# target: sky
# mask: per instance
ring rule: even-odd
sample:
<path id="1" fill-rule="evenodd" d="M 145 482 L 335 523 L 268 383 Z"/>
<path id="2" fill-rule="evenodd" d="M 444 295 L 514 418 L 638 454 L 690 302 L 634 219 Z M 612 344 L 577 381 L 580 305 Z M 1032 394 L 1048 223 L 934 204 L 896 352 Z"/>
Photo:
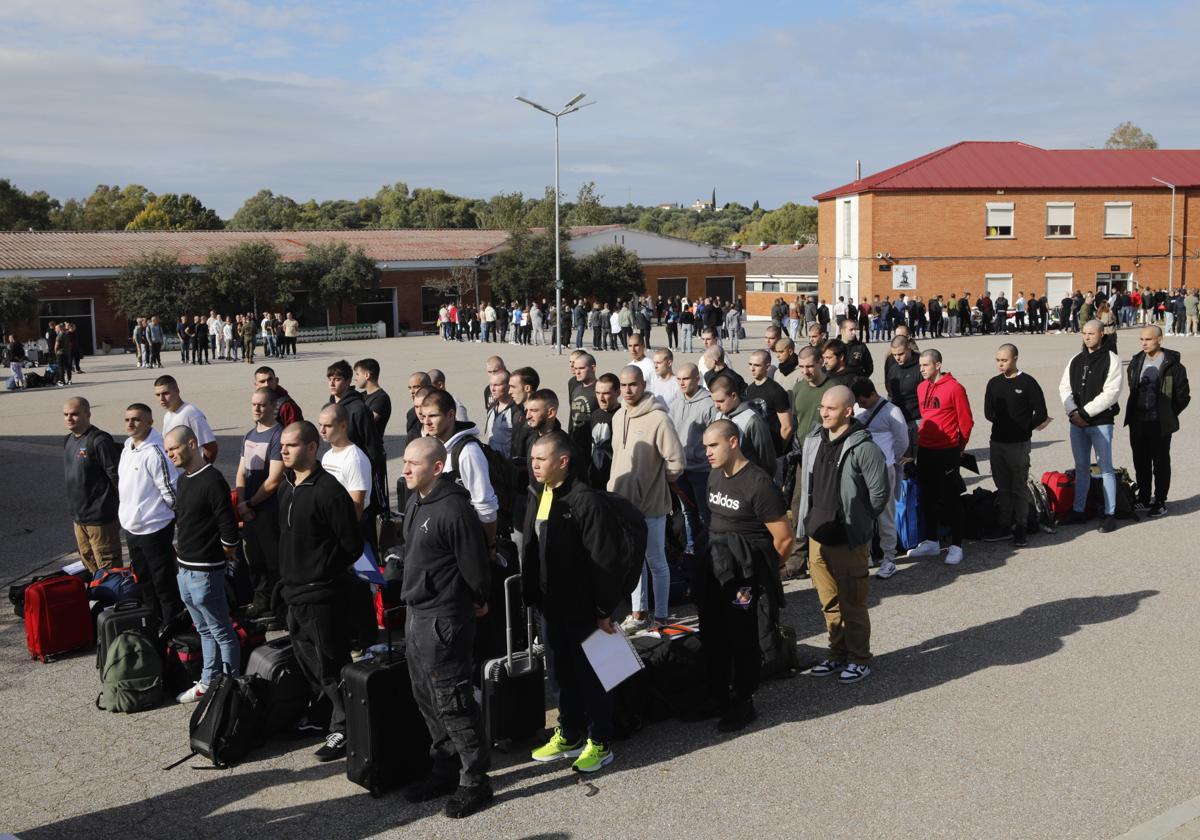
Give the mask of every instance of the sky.
<path id="1" fill-rule="evenodd" d="M 243 0 L 6 0 L 0 4 L 0 176 L 60 198 L 87 196 L 97 184 L 141 183 L 156 192 L 191 192 L 226 218 L 260 188 L 306 199 L 358 198 L 396 181 L 485 198 L 504 191 L 539 196 L 553 180 L 553 120 L 514 100 L 517 94 L 554 107 L 583 92 L 596 104 L 561 119 L 561 190 L 571 196 L 585 181 L 594 181 L 606 204 L 681 202 L 703 197 L 773 207 L 853 180 L 856 159 L 868 174 L 961 140 L 1019 140 L 1049 148 L 1101 147 L 1114 125 L 1132 119 L 1167 148 L 1197 148 L 1200 5 L 1186 2 L 1077 2 L 892 0 L 888 2 L 550 2 L 539 0 L 476 2 L 253 2 Z"/>

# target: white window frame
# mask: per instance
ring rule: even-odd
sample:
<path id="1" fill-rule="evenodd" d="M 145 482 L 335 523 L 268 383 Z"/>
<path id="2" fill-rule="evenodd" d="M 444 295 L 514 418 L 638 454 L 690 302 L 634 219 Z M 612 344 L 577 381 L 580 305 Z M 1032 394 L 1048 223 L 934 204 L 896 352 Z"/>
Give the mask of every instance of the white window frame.
<path id="1" fill-rule="evenodd" d="M 841 207 L 842 217 L 841 222 L 842 238 L 841 257 L 851 257 L 852 217 L 852 200 L 847 199 L 841 202 Z"/>
<path id="2" fill-rule="evenodd" d="M 1013 202 L 987 202 L 985 208 L 985 239 L 1015 239 L 1015 206 Z M 997 233 L 992 235 L 990 231 L 993 227 L 999 230 L 1003 225 L 991 225 L 991 211 L 1006 211 L 1010 214 L 1009 225 L 1009 233 L 1005 234 Z"/>
<path id="3" fill-rule="evenodd" d="M 1103 232 L 1104 238 L 1133 238 L 1132 209 L 1132 201 L 1113 201 L 1104 203 Z M 1109 216 L 1110 209 L 1114 210 L 1123 209 L 1127 211 L 1128 215 L 1128 233 L 1110 233 Z"/>
<path id="4" fill-rule="evenodd" d="M 1074 218 L 1075 202 L 1046 202 L 1046 229 L 1045 238 L 1050 239 L 1075 239 L 1075 232 Z M 1052 209 L 1057 209 L 1061 210 L 1066 209 L 1070 209 L 1070 233 L 1052 233 L 1050 230 L 1051 226 L 1050 219 Z"/>
<path id="5" fill-rule="evenodd" d="M 781 292 L 781 284 L 779 280 L 767 279 L 768 280 L 758 279 L 751 280 L 747 279 L 747 291 L 764 292 Z"/>
<path id="6" fill-rule="evenodd" d="M 1068 294 L 1073 294 L 1074 290 L 1073 285 L 1073 273 L 1069 272 L 1048 272 L 1044 274 L 1045 288 L 1045 292 L 1048 305 L 1052 307 L 1057 304 L 1060 303 L 1061 299 L 1056 291 L 1054 298 L 1050 296 L 1051 281 L 1057 281 L 1066 280 L 1068 284 L 1067 291 Z"/>

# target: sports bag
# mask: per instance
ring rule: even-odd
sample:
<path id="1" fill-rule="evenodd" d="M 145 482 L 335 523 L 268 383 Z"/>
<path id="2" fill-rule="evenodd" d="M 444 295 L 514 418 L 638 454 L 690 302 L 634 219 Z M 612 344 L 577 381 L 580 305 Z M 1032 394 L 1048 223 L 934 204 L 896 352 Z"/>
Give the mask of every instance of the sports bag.
<path id="1" fill-rule="evenodd" d="M 131 600 L 140 601 L 140 597 L 137 578 L 132 569 L 124 567 L 98 569 L 89 586 L 89 599 L 105 607 Z"/>
<path id="2" fill-rule="evenodd" d="M 917 481 L 913 478 L 903 478 L 900 483 L 900 491 L 897 499 L 895 516 L 897 539 L 897 552 L 906 552 L 916 547 L 920 542 L 919 503 L 919 493 Z"/>
<path id="3" fill-rule="evenodd" d="M 162 700 L 164 691 L 163 664 L 161 656 L 155 645 L 145 633 L 138 630 L 125 630 L 117 635 L 107 649 L 102 677 L 102 690 L 96 701 L 97 708 L 113 712 L 132 713 L 156 707 Z"/>
<path id="4" fill-rule="evenodd" d="M 201 698 L 190 719 L 189 728 L 191 753 L 164 769 L 170 769 L 199 754 L 209 758 L 215 767 L 228 767 L 239 761 L 264 738 L 265 707 L 259 682 L 255 678 L 246 676 L 233 677 L 225 674 L 217 676 Z"/>

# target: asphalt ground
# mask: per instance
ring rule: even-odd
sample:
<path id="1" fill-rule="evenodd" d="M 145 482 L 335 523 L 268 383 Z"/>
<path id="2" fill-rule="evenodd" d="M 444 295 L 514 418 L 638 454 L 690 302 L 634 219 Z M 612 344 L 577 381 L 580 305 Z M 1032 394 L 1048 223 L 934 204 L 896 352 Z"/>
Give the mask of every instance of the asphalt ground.
<path id="1" fill-rule="evenodd" d="M 969 541 L 961 567 L 930 560 L 902 564 L 899 574 L 871 586 L 875 675 L 854 687 L 803 677 L 765 683 L 758 696 L 759 722 L 739 736 L 718 735 L 710 724 L 663 723 L 615 745 L 616 763 L 582 785 L 563 766 L 534 765 L 523 751 L 494 754 L 495 806 L 463 822 L 444 819 L 438 803 L 413 807 L 394 793 L 375 801 L 345 779 L 342 762 L 319 766 L 311 757 L 316 741 L 270 743 L 233 770 L 200 769 L 196 759 L 166 773 L 161 768 L 186 754 L 189 707 L 171 705 L 133 716 L 105 714 L 92 706 L 99 684 L 90 651 L 45 665 L 28 660 L 21 623 L 7 610 L 0 619 L 0 791 L 0 829 L 28 838 L 174 837 L 532 837 L 1113 838 L 1200 794 L 1195 698 L 1200 668 L 1193 646 L 1200 633 L 1200 579 L 1190 541 L 1200 537 L 1194 513 L 1200 503 L 1194 409 L 1172 442 L 1175 470 L 1169 516 L 1102 535 L 1089 525 L 1031 537 L 1027 549 Z M 27 575 L 75 547 L 61 489 L 62 403 L 70 393 L 88 397 L 97 426 L 118 434 L 127 403 L 152 400 L 153 371 L 137 370 L 130 355 L 89 358 L 72 388 L 0 394 L 0 583 Z M 326 397 L 324 369 L 330 361 L 375 356 L 394 400 L 393 430 L 403 432 L 407 373 L 437 365 L 477 419 L 482 410 L 483 358 L 494 349 L 513 367 L 532 363 L 550 388 L 565 388 L 568 361 L 544 348 L 445 343 L 434 336 L 302 346 L 300 358 L 275 363 L 282 381 L 311 417 Z M 184 397 L 204 409 L 221 442 L 218 464 L 232 479 L 240 436 L 249 426 L 253 367 L 237 362 L 185 368 L 170 356 L 167 371 L 180 378 Z M 1067 426 L 1055 394 L 1064 364 L 1080 344 L 1076 336 L 1018 337 L 1023 365 L 1046 390 L 1054 422 L 1034 439 L 1033 474 L 1071 466 Z M 940 349 L 979 413 L 998 338 L 976 337 L 920 343 Z M 825 633 L 808 581 L 789 583 L 784 620 L 797 628 L 805 660 L 819 656 Z M 970 448 L 981 460 L 983 476 L 967 484 L 988 486 L 986 421 L 980 415 Z M 1132 467 L 1126 432 L 1118 431 L 1114 460 Z M 399 476 L 400 440 L 389 435 L 390 475 Z M 618 370 L 622 354 L 601 353 L 600 370 Z M 1136 350 L 1136 332 L 1121 332 L 1122 358 Z M 1186 364 L 1199 340 L 1173 339 Z M 761 346 L 761 323 L 743 347 Z M 879 369 L 884 345 L 871 345 Z M 745 374 L 745 349 L 733 366 Z"/>

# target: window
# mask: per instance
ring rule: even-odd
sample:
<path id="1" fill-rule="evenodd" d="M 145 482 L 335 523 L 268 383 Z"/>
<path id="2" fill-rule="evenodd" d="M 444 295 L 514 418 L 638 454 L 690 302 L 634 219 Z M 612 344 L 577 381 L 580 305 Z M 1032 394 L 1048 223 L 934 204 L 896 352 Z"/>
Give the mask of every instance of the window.
<path id="1" fill-rule="evenodd" d="M 1045 278 L 1047 303 L 1052 307 L 1058 306 L 1063 299 L 1071 295 L 1073 284 L 1073 273 L 1046 273 Z"/>
<path id="2" fill-rule="evenodd" d="M 1104 233 L 1105 237 L 1132 237 L 1132 202 L 1105 202 Z"/>
<path id="3" fill-rule="evenodd" d="M 987 203 L 986 208 L 986 238 L 1013 238 L 1014 207 L 1013 203 Z"/>
<path id="4" fill-rule="evenodd" d="M 780 281 L 774 280 L 747 280 L 747 291 L 770 292 L 780 292 Z"/>
<path id="5" fill-rule="evenodd" d="M 1073 238 L 1074 203 L 1062 203 L 1052 202 L 1047 204 L 1047 215 L 1046 238 Z"/>
<path id="6" fill-rule="evenodd" d="M 847 200 L 842 203 L 842 233 L 841 256 L 846 257 L 851 256 L 851 243 L 850 245 L 852 224 L 851 213 L 852 202 Z"/>

